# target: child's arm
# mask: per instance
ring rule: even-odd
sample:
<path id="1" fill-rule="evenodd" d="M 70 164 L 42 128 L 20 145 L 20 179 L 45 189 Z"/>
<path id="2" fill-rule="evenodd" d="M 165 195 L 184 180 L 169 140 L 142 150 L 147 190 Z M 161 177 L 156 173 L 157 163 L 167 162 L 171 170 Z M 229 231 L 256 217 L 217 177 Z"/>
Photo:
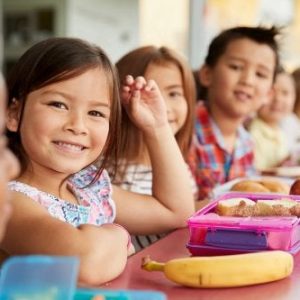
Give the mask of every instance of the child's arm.
<path id="1" fill-rule="evenodd" d="M 168 122 L 166 106 L 161 94 L 155 82 L 150 80 L 147 83 L 143 77 L 139 77 L 135 80 L 129 75 L 122 91 L 122 98 L 127 112 L 134 123 L 143 132 L 145 141 L 147 145 L 152 165 L 153 173 L 153 192 L 152 196 L 132 193 L 116 187 L 113 188 L 113 197 L 117 205 L 117 219 L 119 223 L 123 225 L 133 234 L 144 234 L 156 232 L 161 232 L 180 227 L 186 226 L 186 220 L 194 212 L 194 204 L 189 171 Z"/>
<path id="2" fill-rule="evenodd" d="M 109 224 L 99 227 L 91 225 L 82 225 L 78 228 L 50 216 L 48 212 L 40 205 L 20 193 L 13 193 L 13 213 L 9 222 L 4 240 L 1 244 L 1 248 L 11 255 L 42 254 L 49 255 L 76 256 L 80 257 L 79 283 L 92 286 L 111 280 L 119 275 L 124 269 L 127 259 L 127 251 L 128 235 L 126 231 L 120 227 Z"/>

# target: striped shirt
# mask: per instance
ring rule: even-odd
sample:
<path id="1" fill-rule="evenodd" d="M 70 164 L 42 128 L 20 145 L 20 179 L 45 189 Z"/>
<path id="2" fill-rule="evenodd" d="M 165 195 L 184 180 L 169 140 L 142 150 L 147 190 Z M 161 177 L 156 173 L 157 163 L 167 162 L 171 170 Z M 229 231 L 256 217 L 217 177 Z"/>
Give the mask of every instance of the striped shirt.
<path id="1" fill-rule="evenodd" d="M 255 175 L 253 147 L 253 143 L 250 134 L 241 125 L 237 130 L 237 138 L 235 144 L 234 151 L 230 154 L 226 149 L 224 139 L 220 129 L 210 116 L 208 110 L 203 102 L 199 102 L 196 109 L 196 115 L 195 132 L 189 158 L 189 163 L 196 180 L 198 187 L 198 200 L 200 200 L 211 197 L 211 192 L 213 188 L 230 180 L 240 177 Z"/>

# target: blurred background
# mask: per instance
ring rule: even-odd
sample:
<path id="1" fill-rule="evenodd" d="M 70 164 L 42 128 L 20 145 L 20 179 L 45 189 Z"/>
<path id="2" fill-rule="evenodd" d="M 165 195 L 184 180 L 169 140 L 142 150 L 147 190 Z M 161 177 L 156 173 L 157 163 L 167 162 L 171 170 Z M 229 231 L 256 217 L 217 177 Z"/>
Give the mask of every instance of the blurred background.
<path id="1" fill-rule="evenodd" d="M 158 0 L 0 0 L 1 7 L 2 55 L 2 68 L 6 74 L 18 58 L 26 49 L 36 42 L 51 36 L 68 36 L 84 38 L 101 46 L 108 54 L 113 62 L 130 50 L 138 46 L 152 44 L 160 46 L 164 45 L 175 48 L 186 56 L 194 69 L 199 67 L 202 63 L 210 40 L 221 30 L 236 25 L 272 25 L 283 26 L 284 37 L 281 41 L 281 55 L 284 66 L 291 71 L 300 65 L 300 0 Z"/>

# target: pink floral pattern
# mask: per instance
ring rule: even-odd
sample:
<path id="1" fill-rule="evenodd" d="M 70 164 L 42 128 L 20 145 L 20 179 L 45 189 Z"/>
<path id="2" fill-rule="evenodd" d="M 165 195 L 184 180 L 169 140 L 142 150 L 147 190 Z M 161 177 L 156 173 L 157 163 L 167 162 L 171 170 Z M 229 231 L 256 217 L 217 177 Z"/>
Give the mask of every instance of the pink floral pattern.
<path id="1" fill-rule="evenodd" d="M 86 224 L 101 225 L 107 223 L 111 223 L 114 221 L 116 212 L 115 205 L 111 197 L 112 191 L 110 179 L 107 172 L 104 170 L 99 178 L 92 184 L 90 184 L 93 180 L 98 169 L 94 166 L 90 166 L 69 178 L 68 185 L 77 198 L 79 204 L 74 204 L 48 193 L 41 191 L 34 187 L 18 181 L 11 181 L 9 184 L 9 189 L 13 191 L 22 193 L 43 206 L 49 213 L 52 216 L 63 221 L 67 222 L 76 227 L 82 224 Z"/>

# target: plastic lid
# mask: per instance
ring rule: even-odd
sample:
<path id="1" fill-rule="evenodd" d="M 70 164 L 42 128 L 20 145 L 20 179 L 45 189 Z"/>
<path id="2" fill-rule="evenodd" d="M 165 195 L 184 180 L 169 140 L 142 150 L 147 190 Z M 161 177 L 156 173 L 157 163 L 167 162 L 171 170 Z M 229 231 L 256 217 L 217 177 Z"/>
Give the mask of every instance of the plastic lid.
<path id="1" fill-rule="evenodd" d="M 14 256 L 5 261 L 1 269 L 0 284 L 0 300 L 16 300 L 20 299 L 25 300 L 72 300 L 76 286 L 79 263 L 79 259 L 75 257 L 51 256 L 32 255 L 30 256 Z"/>
<path id="2" fill-rule="evenodd" d="M 76 293 L 74 297 L 74 300 L 90 300 L 97 295 L 100 296 L 105 296 L 105 300 L 165 300 L 167 299 L 165 295 L 163 293 L 155 291 L 146 291 L 124 290 L 120 290 L 112 291 L 97 289 L 77 289 Z"/>

